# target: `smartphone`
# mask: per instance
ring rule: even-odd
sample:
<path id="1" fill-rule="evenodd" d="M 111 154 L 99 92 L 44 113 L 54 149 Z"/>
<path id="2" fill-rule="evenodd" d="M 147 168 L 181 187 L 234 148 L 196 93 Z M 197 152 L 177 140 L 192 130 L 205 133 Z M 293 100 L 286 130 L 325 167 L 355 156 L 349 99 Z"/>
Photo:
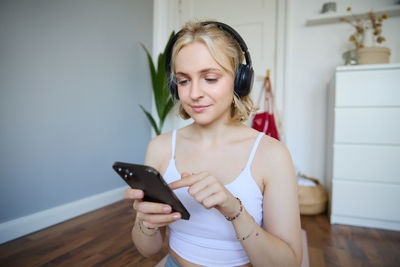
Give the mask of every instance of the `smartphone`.
<path id="1" fill-rule="evenodd" d="M 190 216 L 189 213 L 181 202 L 170 188 L 157 170 L 149 166 L 120 162 L 116 162 L 113 164 L 113 168 L 126 183 L 132 188 L 136 189 L 140 189 L 144 191 L 143 201 L 163 203 L 172 206 L 172 212 L 181 212 L 181 219 L 189 220 Z"/>

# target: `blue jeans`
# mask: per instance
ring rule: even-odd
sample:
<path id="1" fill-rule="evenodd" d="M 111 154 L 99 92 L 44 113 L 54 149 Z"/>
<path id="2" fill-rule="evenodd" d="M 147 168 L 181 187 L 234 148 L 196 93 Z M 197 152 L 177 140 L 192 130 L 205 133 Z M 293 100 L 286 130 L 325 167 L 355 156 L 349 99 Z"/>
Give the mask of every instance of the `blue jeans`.
<path id="1" fill-rule="evenodd" d="M 173 256 L 169 254 L 167 258 L 167 260 L 165 264 L 165 267 L 181 267 L 181 266 L 175 259 L 174 257 L 173 259 Z"/>

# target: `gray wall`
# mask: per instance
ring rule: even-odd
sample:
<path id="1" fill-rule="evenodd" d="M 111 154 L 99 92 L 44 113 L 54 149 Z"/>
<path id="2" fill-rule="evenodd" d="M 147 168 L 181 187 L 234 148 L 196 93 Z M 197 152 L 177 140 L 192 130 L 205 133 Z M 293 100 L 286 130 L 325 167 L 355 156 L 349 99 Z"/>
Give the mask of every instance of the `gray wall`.
<path id="1" fill-rule="evenodd" d="M 123 182 L 112 172 L 111 165 L 115 160 L 143 163 L 146 146 L 150 138 L 150 126 L 138 106 L 139 102 L 149 109 L 151 104 L 151 84 L 146 57 L 140 42 L 151 50 L 152 36 L 153 1 L 127 0 L 21 0 L 0 1 L 0 223 L 123 186 Z"/>

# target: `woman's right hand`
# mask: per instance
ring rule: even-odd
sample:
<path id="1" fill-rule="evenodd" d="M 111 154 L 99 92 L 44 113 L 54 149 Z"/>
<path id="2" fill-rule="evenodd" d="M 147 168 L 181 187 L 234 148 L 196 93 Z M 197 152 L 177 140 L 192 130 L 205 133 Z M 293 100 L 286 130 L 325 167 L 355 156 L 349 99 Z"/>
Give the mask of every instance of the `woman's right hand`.
<path id="1" fill-rule="evenodd" d="M 124 190 L 124 195 L 125 199 L 129 199 L 134 200 L 133 207 L 136 212 L 136 218 L 142 221 L 142 225 L 148 228 L 153 228 L 162 227 L 174 222 L 181 218 L 181 214 L 178 212 L 171 212 L 172 208 L 167 204 L 158 203 L 154 202 L 147 202 L 142 200 L 144 196 L 144 191 L 137 189 L 129 189 Z"/>

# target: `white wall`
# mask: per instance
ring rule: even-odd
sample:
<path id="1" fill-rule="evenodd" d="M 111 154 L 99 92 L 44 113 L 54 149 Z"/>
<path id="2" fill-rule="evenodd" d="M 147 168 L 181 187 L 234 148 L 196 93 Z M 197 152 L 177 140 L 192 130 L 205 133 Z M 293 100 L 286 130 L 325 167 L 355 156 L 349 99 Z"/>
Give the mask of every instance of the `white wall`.
<path id="1" fill-rule="evenodd" d="M 343 65 L 342 53 L 352 48 L 347 39 L 354 30 L 348 23 L 338 23 L 309 26 L 305 24 L 307 18 L 318 14 L 325 1 L 315 0 L 304 0 L 300 1 L 290 0 L 290 6 L 289 23 L 287 61 L 286 92 L 287 97 L 286 108 L 286 123 L 287 145 L 290 150 L 297 169 L 306 175 L 314 177 L 324 182 L 325 164 L 326 134 L 327 85 L 334 73 L 337 66 Z M 388 40 L 384 45 L 392 49 L 391 62 L 396 63 L 400 62 L 400 36 L 398 32 L 400 24 L 400 15 L 384 21 L 383 28 L 383 35 Z M 395 0 L 387 0 L 377 1 L 354 0 L 350 1 L 337 1 L 337 12 L 343 12 L 348 6 L 352 6 L 353 10 L 374 8 L 395 4 Z"/>
<path id="2" fill-rule="evenodd" d="M 0 184 L 0 241 L 4 232 L 1 223 L 10 221 L 125 186 L 124 182 L 114 173 L 111 167 L 114 161 L 143 162 L 146 146 L 150 138 L 150 125 L 138 105 L 142 104 L 149 109 L 151 105 L 151 86 L 147 60 L 141 42 L 151 49 L 153 3 L 149 1 L 70 0 L 66 1 L 39 0 L 35 1 L 24 0 L 6 1 L 0 1 Z"/>

